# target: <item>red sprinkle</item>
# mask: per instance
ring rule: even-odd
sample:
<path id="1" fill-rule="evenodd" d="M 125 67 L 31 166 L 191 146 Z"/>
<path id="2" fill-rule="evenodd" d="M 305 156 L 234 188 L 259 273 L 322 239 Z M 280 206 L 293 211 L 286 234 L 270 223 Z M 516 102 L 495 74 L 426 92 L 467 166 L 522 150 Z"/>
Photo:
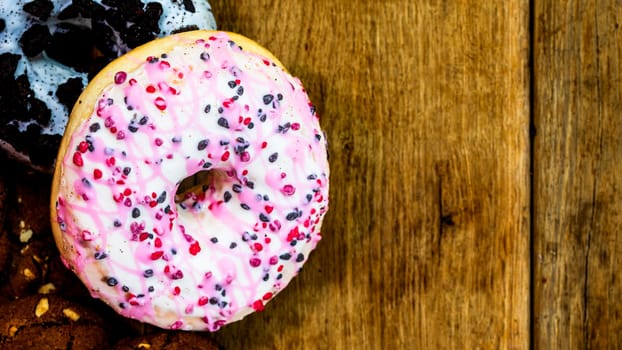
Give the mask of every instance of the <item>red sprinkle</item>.
<path id="1" fill-rule="evenodd" d="M 196 241 L 192 243 L 189 248 L 189 251 L 191 255 L 197 255 L 201 250 L 199 243 Z"/>
<path id="2" fill-rule="evenodd" d="M 85 141 L 83 141 L 79 143 L 78 149 L 80 153 L 84 153 L 88 150 L 89 146 L 87 142 Z"/>
<path id="3" fill-rule="evenodd" d="M 122 71 L 119 71 L 115 74 L 114 79 L 115 84 L 121 84 L 126 81 L 127 76 L 126 72 Z"/>
<path id="4" fill-rule="evenodd" d="M 156 248 L 160 248 L 162 245 L 161 239 L 158 237 L 156 237 L 154 241 L 154 245 Z"/>
<path id="5" fill-rule="evenodd" d="M 274 207 L 273 206 L 269 206 L 267 205 L 263 208 L 265 209 L 267 214 L 269 214 L 273 211 Z"/>
<path id="6" fill-rule="evenodd" d="M 84 163 L 81 155 L 79 152 L 75 152 L 73 156 L 73 163 L 77 166 L 82 167 Z"/>
<path id="7" fill-rule="evenodd" d="M 146 92 L 149 93 L 155 93 L 156 91 L 155 87 L 152 85 L 148 85 L 146 88 Z"/>
<path id="8" fill-rule="evenodd" d="M 227 151 L 225 151 L 221 157 L 221 160 L 224 161 L 228 160 L 230 155 L 230 153 L 227 149 Z"/>
<path id="9" fill-rule="evenodd" d="M 259 252 L 263 250 L 263 248 L 262 244 L 258 243 L 254 243 L 253 246 L 253 250 L 257 252 Z"/>
<path id="10" fill-rule="evenodd" d="M 276 265 L 278 262 L 278 258 L 277 256 L 274 256 L 270 257 L 269 261 L 270 265 Z"/>
<path id="11" fill-rule="evenodd" d="M 269 61 L 264 59 L 263 62 L 267 67 L 268 65 L 269 67 L 270 63 Z"/>
<path id="12" fill-rule="evenodd" d="M 208 297 L 204 296 L 203 296 L 199 298 L 197 303 L 199 306 L 203 306 L 207 304 L 209 300 Z"/>
<path id="13" fill-rule="evenodd" d="M 300 124 L 296 122 L 291 124 L 291 129 L 294 130 L 299 130 L 300 128 Z"/>
<path id="14" fill-rule="evenodd" d="M 294 194 L 295 192 L 295 188 L 293 185 L 289 184 L 283 186 L 282 191 L 285 195 L 290 196 Z"/>
<path id="15" fill-rule="evenodd" d="M 156 260 L 160 259 L 163 256 L 164 252 L 162 251 L 155 251 L 157 252 L 153 252 L 150 256 L 150 259 L 152 260 Z"/>
<path id="16" fill-rule="evenodd" d="M 166 101 L 161 97 L 157 97 L 154 101 L 155 106 L 159 109 L 161 110 L 165 110 L 167 106 L 166 103 Z"/>
<path id="17" fill-rule="evenodd" d="M 262 298 L 262 299 L 267 301 L 268 300 L 272 298 L 273 294 L 274 293 L 268 292 L 266 293 L 265 293 L 263 297 Z"/>
<path id="18" fill-rule="evenodd" d="M 175 295 L 179 295 L 181 292 L 181 290 L 179 286 L 175 286 L 173 290 L 173 294 Z"/>
<path id="19" fill-rule="evenodd" d="M 252 305 L 252 306 L 254 310 L 259 312 L 264 310 L 264 305 L 262 301 L 263 300 L 256 300 Z"/>
<path id="20" fill-rule="evenodd" d="M 265 141 L 263 141 L 261 145 L 261 148 L 264 149 L 267 147 L 267 142 Z"/>
<path id="21" fill-rule="evenodd" d="M 249 262 L 252 267 L 256 267 L 260 266 L 261 262 L 261 260 L 257 258 L 251 258 L 249 261 Z"/>
<path id="22" fill-rule="evenodd" d="M 126 188 L 123 193 L 124 196 L 128 196 L 132 194 L 132 192 L 130 188 Z"/>
<path id="23" fill-rule="evenodd" d="M 139 237 L 139 241 L 145 241 L 149 236 L 150 235 L 146 232 L 141 232 L 143 233 L 140 233 Z"/>
<path id="24" fill-rule="evenodd" d="M 114 157 L 109 157 L 111 158 L 106 159 L 106 165 L 110 167 L 114 166 L 116 162 L 116 161 Z"/>
<path id="25" fill-rule="evenodd" d="M 98 169 L 94 169 L 93 174 L 93 176 L 95 180 L 100 179 L 103 175 L 102 171 Z"/>

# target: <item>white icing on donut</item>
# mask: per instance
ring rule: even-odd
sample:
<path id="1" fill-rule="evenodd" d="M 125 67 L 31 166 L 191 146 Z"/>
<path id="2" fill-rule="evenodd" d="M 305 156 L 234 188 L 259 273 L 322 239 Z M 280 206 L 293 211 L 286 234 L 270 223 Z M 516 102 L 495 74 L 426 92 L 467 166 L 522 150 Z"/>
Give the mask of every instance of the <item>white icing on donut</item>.
<path id="1" fill-rule="evenodd" d="M 148 57 L 134 72 L 118 72 L 100 96 L 92 114 L 73 134 L 64 156 L 60 155 L 55 181 L 60 183 L 56 204 L 57 228 L 63 238 L 58 242 L 65 264 L 76 272 L 94 296 L 102 299 L 120 314 L 165 328 L 192 330 L 214 330 L 258 310 L 289 283 L 298 272 L 320 239 L 320 229 L 328 204 L 328 168 L 326 142 L 316 113 L 300 81 L 266 58 L 243 50 L 224 32 L 207 32 L 198 40 L 175 36 L 180 44 L 161 57 Z M 202 192 L 192 193 L 180 203 L 173 202 L 177 187 L 183 179 L 202 170 L 209 170 L 214 179 Z"/>
<path id="2" fill-rule="evenodd" d="M 80 78 L 85 86 L 87 82 L 87 74 L 78 72 L 72 68 L 59 63 L 47 57 L 45 52 L 31 58 L 27 58 L 20 49 L 19 41 L 23 34 L 32 24 L 41 22 L 23 10 L 24 5 L 31 0 L 2 1 L 0 8 L 0 18 L 6 22 L 6 29 L 0 33 L 0 53 L 13 53 L 21 56 L 15 73 L 15 77 L 26 74 L 36 98 L 44 102 L 51 111 L 51 119 L 48 125 L 42 125 L 42 134 L 63 135 L 69 112 L 66 107 L 59 102 L 55 95 L 59 86 L 71 78 Z M 163 12 L 159 22 L 161 31 L 160 36 L 166 36 L 183 27 L 195 25 L 198 29 L 215 29 L 216 27 L 209 3 L 205 0 L 199 1 L 193 1 L 195 8 L 194 13 L 185 10 L 183 4 L 175 0 L 140 0 L 145 4 L 151 2 L 158 2 L 162 4 Z M 50 17 L 45 23 L 49 27 L 51 32 L 55 31 L 60 21 L 56 18 L 61 11 L 71 4 L 71 0 L 53 0 L 53 9 Z M 71 21 L 61 21 L 65 23 L 72 23 L 90 27 L 89 19 L 78 18 Z M 19 121 L 12 121 L 18 125 L 20 130 L 24 131 L 29 124 L 36 121 L 23 122 Z M 118 56 L 128 51 L 126 45 L 119 44 Z M 94 0 L 94 2 L 103 6 L 102 0 Z M 121 43 L 120 39 L 116 41 Z"/>

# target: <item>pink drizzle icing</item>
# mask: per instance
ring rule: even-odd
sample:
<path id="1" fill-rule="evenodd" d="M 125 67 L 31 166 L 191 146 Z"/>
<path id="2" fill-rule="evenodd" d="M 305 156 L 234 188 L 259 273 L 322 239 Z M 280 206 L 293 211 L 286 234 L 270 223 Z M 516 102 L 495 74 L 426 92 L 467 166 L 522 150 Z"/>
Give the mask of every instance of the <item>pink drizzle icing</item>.
<path id="1" fill-rule="evenodd" d="M 102 299 L 120 314 L 165 328 L 213 331 L 264 307 L 298 272 L 319 240 L 321 223 L 328 206 L 328 168 L 325 136 L 320 129 L 319 118 L 299 81 L 265 58 L 246 52 L 223 33 L 178 47 L 158 57 L 150 57 L 134 72 L 118 72 L 102 95 L 92 115 L 73 135 L 62 165 L 62 179 L 56 207 L 66 252 L 63 260 L 82 280 L 94 296 Z M 173 201 L 177 186 L 185 178 L 203 170 L 213 171 L 214 181 L 197 193 L 190 193 L 180 204 Z"/>

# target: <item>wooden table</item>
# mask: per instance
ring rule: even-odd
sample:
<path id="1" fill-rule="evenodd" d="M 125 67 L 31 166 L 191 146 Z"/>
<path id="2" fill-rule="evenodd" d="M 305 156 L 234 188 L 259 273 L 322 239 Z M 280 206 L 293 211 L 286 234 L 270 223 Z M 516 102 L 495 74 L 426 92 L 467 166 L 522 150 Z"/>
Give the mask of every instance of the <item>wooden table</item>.
<path id="1" fill-rule="evenodd" d="M 331 205 L 323 231 L 324 238 L 301 274 L 263 311 L 214 334 L 227 349 L 401 349 L 552 349 L 617 348 L 622 347 L 622 146 L 622 5 L 617 1 L 515 0 L 496 1 L 330 0 L 305 1 L 211 0 L 220 29 L 241 32 L 269 48 L 305 84 L 320 113 L 330 142 L 331 178 Z"/>

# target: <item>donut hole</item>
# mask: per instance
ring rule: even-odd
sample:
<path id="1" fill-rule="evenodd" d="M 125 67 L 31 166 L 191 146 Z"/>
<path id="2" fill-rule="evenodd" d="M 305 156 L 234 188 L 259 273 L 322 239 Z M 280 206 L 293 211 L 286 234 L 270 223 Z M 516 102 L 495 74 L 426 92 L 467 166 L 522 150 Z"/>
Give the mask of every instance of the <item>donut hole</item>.
<path id="1" fill-rule="evenodd" d="M 198 196 L 208 191 L 220 191 L 225 186 L 227 175 L 225 171 L 221 170 L 202 170 L 182 180 L 178 186 L 175 196 L 175 203 L 179 203 L 194 195 Z"/>

